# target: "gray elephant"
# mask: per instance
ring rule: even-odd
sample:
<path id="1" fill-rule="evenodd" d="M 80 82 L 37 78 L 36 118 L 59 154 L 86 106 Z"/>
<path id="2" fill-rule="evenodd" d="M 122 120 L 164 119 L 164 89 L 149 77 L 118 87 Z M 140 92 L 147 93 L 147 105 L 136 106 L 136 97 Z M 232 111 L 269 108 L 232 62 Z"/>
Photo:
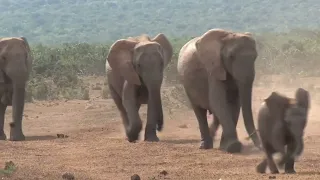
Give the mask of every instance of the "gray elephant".
<path id="1" fill-rule="evenodd" d="M 272 174 L 279 173 L 278 169 L 272 158 L 273 153 L 280 153 L 282 157 L 278 164 L 281 168 L 285 164 L 285 173 L 295 173 L 294 166 L 295 161 L 302 153 L 304 144 L 303 139 L 304 130 L 306 126 L 307 122 L 308 111 L 310 107 L 310 97 L 309 92 L 301 88 L 297 88 L 295 95 L 295 99 L 289 98 L 273 91 L 265 101 L 264 105 L 260 109 L 258 115 L 258 123 L 259 133 L 266 156 L 266 157 L 256 168 L 257 172 L 261 173 L 265 173 L 267 165 L 268 165 Z M 285 145 L 288 148 L 285 150 Z"/>
<path id="2" fill-rule="evenodd" d="M 169 41 L 164 34 L 160 33 L 151 40 L 147 35 L 142 35 L 138 37 L 130 37 L 126 39 L 117 40 L 110 48 L 106 63 L 106 68 L 109 87 L 111 95 L 121 115 L 126 134 L 129 142 L 134 142 L 139 139 L 139 134 L 142 128 L 142 123 L 139 114 L 139 109 L 142 104 L 148 104 L 147 117 L 147 121 L 145 129 L 145 141 L 160 141 L 156 134 L 156 130 L 161 131 L 163 126 L 163 114 L 161 96 L 160 92 L 162 84 L 164 70 L 171 60 L 173 53 L 173 48 Z"/>
<path id="3" fill-rule="evenodd" d="M 25 95 L 25 90 L 26 86 L 32 66 L 33 59 L 32 57 L 30 48 L 27 39 L 23 37 L 11 37 L 9 38 L 1 38 L 0 41 L 0 82 L 0 94 L 1 98 L 0 107 L 0 140 L 4 140 L 7 138 L 4 132 L 4 125 L 5 113 L 7 106 L 12 106 L 12 115 L 13 121 L 10 125 L 10 141 L 19 141 L 26 140 L 22 130 L 22 123 L 24 107 Z"/>
<path id="4" fill-rule="evenodd" d="M 202 35 L 191 40 L 182 47 L 179 54 L 177 69 L 178 73 L 187 95 L 190 101 L 199 124 L 201 136 L 201 149 L 209 149 L 213 148 L 213 139 L 210 135 L 206 114 L 208 110 L 213 113 L 217 121 L 221 123 L 223 130 L 220 144 L 220 148 L 230 153 L 240 152 L 242 148 L 242 144 L 238 139 L 236 129 L 241 105 L 245 126 L 247 131 L 250 135 L 255 145 L 260 148 L 260 141 L 257 135 L 252 114 L 252 87 L 255 76 L 255 70 L 254 65 L 258 54 L 257 53 L 255 41 L 249 33 L 236 33 L 220 29 L 211 29 Z"/>

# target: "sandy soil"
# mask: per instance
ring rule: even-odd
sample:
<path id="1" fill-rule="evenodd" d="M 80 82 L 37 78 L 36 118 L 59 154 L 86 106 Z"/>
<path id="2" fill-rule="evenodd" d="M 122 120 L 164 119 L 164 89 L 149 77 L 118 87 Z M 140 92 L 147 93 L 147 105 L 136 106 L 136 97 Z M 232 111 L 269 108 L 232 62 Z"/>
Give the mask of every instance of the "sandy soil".
<path id="1" fill-rule="evenodd" d="M 74 174 L 76 179 L 113 180 L 128 180 L 134 174 L 139 174 L 142 180 L 169 179 L 175 180 L 186 179 L 218 179 L 271 179 L 270 174 L 260 175 L 255 172 L 255 167 L 263 157 L 263 153 L 253 148 L 252 142 L 245 140 L 247 134 L 244 128 L 241 113 L 238 128 L 238 133 L 241 141 L 246 145 L 242 154 L 233 155 L 224 153 L 216 149 L 219 143 L 221 128 L 215 143 L 215 149 L 207 150 L 198 149 L 200 136 L 198 125 L 192 110 L 185 108 L 174 109 L 169 112 L 165 107 L 165 123 L 163 132 L 159 133 L 160 143 L 149 143 L 141 141 L 132 144 L 126 141 L 118 111 L 111 99 L 103 100 L 95 97 L 99 96 L 99 91 L 92 91 L 91 101 L 76 100 L 68 101 L 36 102 L 26 104 L 24 119 L 24 130 L 27 140 L 23 142 L 0 141 L 0 168 L 7 161 L 13 161 L 19 169 L 8 179 L 40 179 L 53 180 L 62 179 L 62 175 L 67 172 Z M 297 174 L 293 175 L 277 174 L 275 179 L 320 179 L 320 116 L 316 113 L 320 111 L 320 99 L 317 95 L 318 86 L 314 85 L 320 82 L 320 78 L 306 78 L 292 81 L 280 76 L 268 77 L 267 85 L 259 83 L 254 89 L 253 105 L 254 117 L 263 99 L 273 90 L 292 96 L 297 86 L 309 89 L 312 97 L 312 105 L 305 137 L 305 151 L 299 162 L 295 163 Z M 9 136 L 8 125 L 11 120 L 11 108 L 8 109 L 6 117 L 6 132 Z M 144 105 L 140 111 L 144 123 L 146 118 L 146 108 Z M 59 133 L 68 135 L 68 138 L 56 138 Z"/>

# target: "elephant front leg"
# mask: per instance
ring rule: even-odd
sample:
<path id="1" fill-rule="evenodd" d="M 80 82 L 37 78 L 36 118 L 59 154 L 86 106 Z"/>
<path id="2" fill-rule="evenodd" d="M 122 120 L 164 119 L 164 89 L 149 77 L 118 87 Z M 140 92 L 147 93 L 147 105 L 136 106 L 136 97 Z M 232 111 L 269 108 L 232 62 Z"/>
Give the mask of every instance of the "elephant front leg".
<path id="1" fill-rule="evenodd" d="M 10 140 L 13 141 L 21 141 L 25 140 L 25 137 L 22 131 L 22 123 L 24 107 L 25 93 L 25 83 L 21 84 L 16 84 L 16 82 L 13 86 L 13 90 L 12 109 L 12 113 L 13 121 L 14 122 L 10 123 Z"/>
<path id="2" fill-rule="evenodd" d="M 7 106 L 1 103 L 0 104 L 0 140 L 6 140 L 6 136 L 4 132 L 4 127 L 5 113 Z"/>
<path id="3" fill-rule="evenodd" d="M 230 153 L 236 153 L 241 152 L 242 146 L 241 142 L 238 139 L 237 135 L 235 122 L 233 120 L 234 115 L 232 115 L 232 109 L 231 109 L 227 100 L 227 94 L 225 84 L 223 84 L 223 82 L 216 81 L 218 80 L 210 80 L 213 84 L 214 85 L 209 85 L 209 98 L 210 106 L 211 110 L 219 120 L 220 123 L 222 127 L 223 133 L 223 142 L 225 151 L 229 152 Z"/>
<path id="4" fill-rule="evenodd" d="M 142 128 L 142 122 L 139 115 L 139 107 L 137 107 L 138 102 L 136 94 L 137 89 L 136 85 L 132 84 L 129 84 L 126 80 L 123 87 L 122 99 L 122 103 L 124 107 L 126 114 L 127 119 L 124 118 L 124 123 L 126 123 L 125 121 L 128 120 L 128 125 L 126 128 L 126 132 L 128 139 L 129 142 L 134 142 L 139 139 L 139 135 Z"/>
<path id="5" fill-rule="evenodd" d="M 157 127 L 158 124 L 158 129 L 161 130 L 163 125 L 163 111 L 161 97 L 160 91 L 160 87 L 158 88 L 153 88 L 149 87 L 148 90 L 149 91 L 148 98 L 147 120 L 145 131 L 145 141 L 153 142 L 157 142 L 160 140 L 159 139 L 156 133 Z"/>
<path id="6" fill-rule="evenodd" d="M 287 145 L 287 159 L 285 163 L 285 173 L 291 174 L 295 174 L 296 172 L 294 168 L 294 165 L 295 161 L 293 157 L 292 156 L 295 146 L 294 148 L 294 144 L 295 143 L 291 142 Z"/>
<path id="7" fill-rule="evenodd" d="M 234 98 L 230 101 L 228 103 L 229 108 L 231 109 L 232 120 L 234 123 L 236 127 L 238 122 L 240 111 L 240 104 L 239 97 L 237 95 L 233 95 Z M 226 147 L 227 143 L 224 136 L 224 133 L 222 132 L 220 143 L 220 149 L 222 150 L 226 150 Z"/>

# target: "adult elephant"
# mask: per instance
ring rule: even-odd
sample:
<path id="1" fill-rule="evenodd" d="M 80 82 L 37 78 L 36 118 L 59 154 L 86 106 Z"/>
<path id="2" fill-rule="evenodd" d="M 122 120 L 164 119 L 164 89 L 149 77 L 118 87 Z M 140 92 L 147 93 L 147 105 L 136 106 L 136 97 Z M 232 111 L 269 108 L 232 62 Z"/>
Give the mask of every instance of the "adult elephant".
<path id="1" fill-rule="evenodd" d="M 117 40 L 110 48 L 106 63 L 106 68 L 109 87 L 111 95 L 121 115 L 127 137 L 129 142 L 133 142 L 138 140 L 139 134 L 142 128 L 142 123 L 139 114 L 139 109 L 142 104 L 148 104 L 147 117 L 147 121 L 145 129 L 145 141 L 160 141 L 156 134 L 156 130 L 161 131 L 163 126 L 163 114 L 161 96 L 160 92 L 163 79 L 163 71 L 171 60 L 173 52 L 172 46 L 164 34 L 160 33 L 151 40 L 147 35 L 142 35 L 138 37 L 130 37 L 126 39 Z"/>
<path id="2" fill-rule="evenodd" d="M 236 33 L 220 29 L 211 29 L 199 37 L 195 37 L 184 45 L 180 50 L 177 67 L 179 76 L 190 101 L 199 124 L 201 139 L 200 149 L 209 149 L 213 148 L 213 139 L 210 135 L 206 114 L 207 110 L 214 114 L 217 122 L 221 123 L 223 130 L 220 144 L 220 148 L 231 153 L 241 152 L 242 145 L 237 136 L 236 128 L 241 105 L 245 126 L 247 131 L 250 135 L 255 145 L 260 148 L 260 141 L 255 130 L 252 113 L 252 87 L 255 75 L 255 70 L 254 66 L 257 55 L 256 45 L 254 40 L 249 33 Z"/>
<path id="3" fill-rule="evenodd" d="M 10 141 L 19 141 L 26 140 L 22 130 L 22 123 L 24 107 L 25 95 L 25 90 L 29 75 L 31 71 L 33 58 L 32 59 L 30 48 L 27 39 L 23 37 L 9 37 L 7 38 L 0 38 L 0 94 L 1 98 L 0 107 L 0 140 L 4 140 L 7 138 L 4 132 L 4 125 L 5 113 L 7 106 L 12 106 L 12 115 L 13 121 L 10 125 Z"/>

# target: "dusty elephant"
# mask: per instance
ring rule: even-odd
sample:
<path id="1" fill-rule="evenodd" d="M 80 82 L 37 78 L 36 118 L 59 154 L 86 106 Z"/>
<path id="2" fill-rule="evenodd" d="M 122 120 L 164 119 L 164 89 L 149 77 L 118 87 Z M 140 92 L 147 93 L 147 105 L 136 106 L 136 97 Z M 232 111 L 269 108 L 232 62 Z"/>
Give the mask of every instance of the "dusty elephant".
<path id="1" fill-rule="evenodd" d="M 26 38 L 22 37 L 11 37 L 9 38 L 1 38 L 0 41 L 0 69 L 1 67 L 0 88 L 1 101 L 0 106 L 0 139 L 5 141 L 6 137 L 4 130 L 4 125 L 5 113 L 7 106 L 12 106 L 12 115 L 13 121 L 10 125 L 10 140 L 15 141 L 26 140 L 22 130 L 22 123 L 24 107 L 25 95 L 25 90 L 29 75 L 31 71 L 33 58 L 32 59 L 30 48 Z"/>
<path id="2" fill-rule="evenodd" d="M 252 114 L 252 87 L 255 76 L 255 70 L 254 65 L 258 54 L 257 53 L 255 41 L 249 33 L 236 33 L 219 29 L 211 29 L 202 35 L 191 40 L 182 47 L 179 53 L 178 63 L 177 68 L 179 76 L 188 97 L 190 101 L 199 124 L 201 136 L 201 149 L 208 149 L 213 148 L 213 139 L 210 135 L 206 114 L 207 110 L 215 116 L 221 124 L 223 129 L 220 145 L 221 149 L 231 153 L 241 152 L 242 144 L 238 139 L 236 129 L 241 105 L 245 126 L 247 131 L 250 135 L 255 145 L 260 148 L 260 141 L 255 131 L 255 127 Z"/>
<path id="3" fill-rule="evenodd" d="M 163 114 L 161 96 L 160 92 L 163 79 L 163 71 L 171 60 L 173 53 L 173 49 L 171 44 L 164 34 L 160 33 L 151 40 L 147 35 L 142 35 L 138 37 L 130 37 L 126 39 L 117 40 L 111 47 L 106 62 L 106 68 L 109 87 L 111 95 L 121 115 L 126 134 L 129 142 L 133 142 L 138 140 L 140 132 L 142 128 L 142 123 L 139 114 L 139 109 L 142 104 L 147 104 L 148 108 L 147 113 L 147 121 L 145 129 L 145 141 L 160 141 L 156 134 L 156 130 L 161 131 L 163 126 Z"/>
<path id="4" fill-rule="evenodd" d="M 301 88 L 297 88 L 295 95 L 295 99 L 289 98 L 273 91 L 265 101 L 265 102 L 260 109 L 258 115 L 258 123 L 259 133 L 266 156 L 266 157 L 257 167 L 257 172 L 261 173 L 265 173 L 267 165 L 268 165 L 272 174 L 279 173 L 277 167 L 272 158 L 273 153 L 280 153 L 282 157 L 279 163 L 280 168 L 285 164 L 285 173 L 295 173 L 294 167 L 295 159 L 299 157 L 302 154 L 304 145 L 303 138 L 304 130 L 306 126 L 307 122 L 308 111 L 310 107 L 310 97 L 309 92 Z M 288 149 L 284 149 L 286 145 Z"/>

